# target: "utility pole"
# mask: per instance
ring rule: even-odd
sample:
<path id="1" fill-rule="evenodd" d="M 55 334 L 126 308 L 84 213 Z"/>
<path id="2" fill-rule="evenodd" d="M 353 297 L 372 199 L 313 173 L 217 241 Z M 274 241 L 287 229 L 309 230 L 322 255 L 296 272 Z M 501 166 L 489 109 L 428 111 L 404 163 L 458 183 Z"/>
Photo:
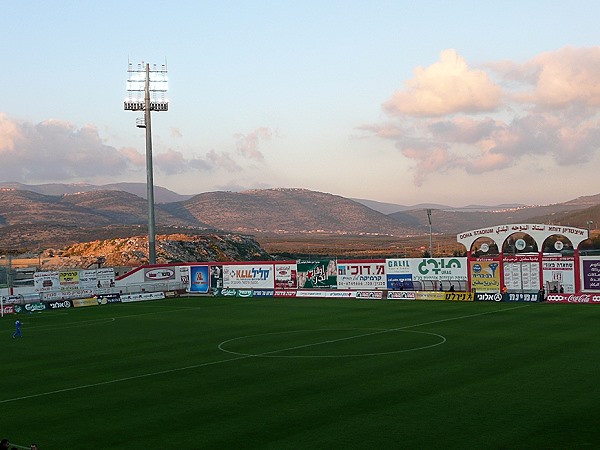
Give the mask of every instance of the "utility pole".
<path id="1" fill-rule="evenodd" d="M 433 254 L 432 237 L 432 224 L 431 217 L 432 209 L 427 209 L 426 211 L 427 213 L 429 225 L 429 235 L 430 241 L 429 245 L 430 249 L 430 257 L 433 258 Z"/>

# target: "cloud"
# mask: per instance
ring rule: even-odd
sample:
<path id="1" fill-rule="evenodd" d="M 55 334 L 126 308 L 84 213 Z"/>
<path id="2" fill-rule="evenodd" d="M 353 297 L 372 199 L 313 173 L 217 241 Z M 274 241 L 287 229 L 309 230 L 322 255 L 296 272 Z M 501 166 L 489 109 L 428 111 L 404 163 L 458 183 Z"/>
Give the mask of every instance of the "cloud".
<path id="1" fill-rule="evenodd" d="M 94 178 L 100 174 L 121 174 L 128 170 L 136 170 L 140 162 L 137 154 L 128 149 L 120 151 L 103 143 L 96 128 L 90 125 L 78 128 L 67 122 L 58 120 L 49 120 L 36 124 L 15 121 L 2 113 L 0 117 L 0 157 L 2 161 L 0 165 L 0 178 L 10 180 L 27 182 L 33 179 L 41 181 L 52 180 Z"/>
<path id="2" fill-rule="evenodd" d="M 17 121 L 0 112 L 0 179 L 20 182 L 89 181 L 118 177 L 128 179 L 145 172 L 146 155 L 131 147 L 117 148 L 105 144 L 94 126 L 88 125 L 79 128 L 69 122 L 58 120 L 47 120 L 38 124 Z M 205 172 L 222 170 L 232 171 L 241 169 L 229 155 L 212 150 L 204 157 L 186 157 L 180 152 L 169 148 L 166 152 L 153 151 L 153 166 L 155 171 L 170 175 L 200 171 Z"/>
<path id="3" fill-rule="evenodd" d="M 578 48 L 568 46 L 553 52 L 545 52 L 522 64 L 506 61 L 488 64 L 490 68 L 494 70 L 505 79 L 518 83 L 524 90 L 515 94 L 515 101 L 533 104 L 538 108 L 551 109 L 570 107 L 575 104 L 591 107 L 600 106 L 600 80 L 597 75 L 600 71 L 600 47 Z"/>
<path id="4" fill-rule="evenodd" d="M 223 169 L 227 171 L 238 171 L 242 169 L 231 156 L 231 155 L 225 152 L 217 152 L 214 150 L 212 150 L 207 153 L 207 159 L 213 167 L 217 167 Z"/>
<path id="5" fill-rule="evenodd" d="M 455 50 L 449 49 L 441 52 L 439 61 L 426 68 L 418 67 L 414 70 L 414 78 L 404 83 L 405 88 L 394 93 L 392 97 L 383 104 L 383 108 L 388 114 L 421 117 L 432 117 L 455 113 L 491 111 L 499 107 L 501 102 L 501 88 L 492 82 L 485 71 L 470 68 L 465 61 Z"/>
<path id="6" fill-rule="evenodd" d="M 470 174 L 480 174 L 507 169 L 522 163 L 527 158 L 535 164 L 535 157 L 553 161 L 558 166 L 573 166 L 589 162 L 598 152 L 600 145 L 600 82 L 595 75 L 600 72 L 600 47 L 577 49 L 567 47 L 555 52 L 543 53 L 522 64 L 506 61 L 486 63 L 485 67 L 503 80 L 498 86 L 490 82 L 491 76 L 479 70 L 471 70 L 465 61 L 452 50 L 442 52 L 439 62 L 425 69 L 416 68 L 414 79 L 405 83 L 406 88 L 395 93 L 382 107 L 391 117 L 386 123 L 363 125 L 357 128 L 372 136 L 391 141 L 404 157 L 414 162 L 414 181 L 418 186 L 435 173 L 457 170 Z M 488 110 L 486 118 L 480 114 Z"/>
<path id="7" fill-rule="evenodd" d="M 186 159 L 181 152 L 169 149 L 165 152 L 157 153 L 153 155 L 153 162 L 160 171 L 168 175 L 179 174 L 185 173 L 191 171 L 192 169 L 206 171 L 211 169 L 210 163 L 199 158 Z"/>
<path id="8" fill-rule="evenodd" d="M 236 143 L 238 152 L 245 157 L 257 161 L 264 161 L 264 156 L 259 149 L 260 142 L 271 140 L 273 133 L 269 128 L 264 127 L 260 127 L 247 134 L 238 133 L 234 134 L 234 138 L 236 138 Z"/>
<path id="9" fill-rule="evenodd" d="M 170 130 L 170 135 L 172 138 L 176 138 L 178 139 L 183 137 L 183 135 L 180 129 L 176 127 L 171 127 Z"/>

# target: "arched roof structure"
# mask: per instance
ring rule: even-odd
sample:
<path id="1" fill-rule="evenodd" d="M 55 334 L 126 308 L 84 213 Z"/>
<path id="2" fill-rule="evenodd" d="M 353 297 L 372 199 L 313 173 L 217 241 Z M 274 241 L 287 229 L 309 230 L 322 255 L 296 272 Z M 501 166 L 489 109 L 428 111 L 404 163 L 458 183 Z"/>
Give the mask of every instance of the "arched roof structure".
<path id="1" fill-rule="evenodd" d="M 578 248 L 579 244 L 589 238 L 589 231 L 585 229 L 567 226 L 539 224 L 507 224 L 462 232 L 457 235 L 457 242 L 463 244 L 469 253 L 474 242 L 481 237 L 486 237 L 492 240 L 497 244 L 500 250 L 504 242 L 511 235 L 519 232 L 529 234 L 536 242 L 540 250 L 544 242 L 549 237 L 555 235 L 561 235 L 569 239 L 572 244 L 574 249 Z"/>

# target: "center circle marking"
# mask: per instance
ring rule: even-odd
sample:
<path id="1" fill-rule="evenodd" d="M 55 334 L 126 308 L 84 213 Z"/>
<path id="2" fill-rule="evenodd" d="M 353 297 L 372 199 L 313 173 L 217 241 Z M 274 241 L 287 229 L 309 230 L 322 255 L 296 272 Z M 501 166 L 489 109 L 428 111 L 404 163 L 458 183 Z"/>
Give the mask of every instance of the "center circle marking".
<path id="1" fill-rule="evenodd" d="M 299 330 L 265 333 L 243 336 L 225 340 L 218 345 L 218 349 L 226 353 L 239 356 L 269 358 L 336 358 L 359 357 L 375 356 L 404 353 L 428 349 L 444 344 L 447 339 L 443 336 L 436 333 L 412 330 L 400 329 L 383 329 L 376 330 L 351 328 L 353 329 L 329 329 Z M 435 337 L 437 341 L 432 344 L 407 348 L 398 350 L 374 352 L 370 352 L 346 354 L 315 354 L 309 355 L 291 354 L 280 354 L 285 352 L 332 344 L 343 341 L 365 338 L 378 335 L 386 334 L 387 333 L 410 333 L 431 336 Z M 242 341 L 267 336 L 279 336 L 292 334 L 309 333 L 336 332 L 344 332 L 345 331 L 363 331 L 363 333 L 344 337 L 328 339 L 295 346 L 262 352 L 255 352 L 251 353 L 232 350 L 227 348 L 231 344 Z"/>

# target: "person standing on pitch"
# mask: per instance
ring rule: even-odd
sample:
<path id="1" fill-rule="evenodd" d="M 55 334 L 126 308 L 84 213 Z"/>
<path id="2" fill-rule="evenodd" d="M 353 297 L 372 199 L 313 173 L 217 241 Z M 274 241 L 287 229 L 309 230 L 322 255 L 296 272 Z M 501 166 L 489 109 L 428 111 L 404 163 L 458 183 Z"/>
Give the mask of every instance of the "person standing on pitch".
<path id="1" fill-rule="evenodd" d="M 15 331 L 12 336 L 14 338 L 18 337 L 22 337 L 21 332 L 21 323 L 18 319 L 15 323 Z"/>

